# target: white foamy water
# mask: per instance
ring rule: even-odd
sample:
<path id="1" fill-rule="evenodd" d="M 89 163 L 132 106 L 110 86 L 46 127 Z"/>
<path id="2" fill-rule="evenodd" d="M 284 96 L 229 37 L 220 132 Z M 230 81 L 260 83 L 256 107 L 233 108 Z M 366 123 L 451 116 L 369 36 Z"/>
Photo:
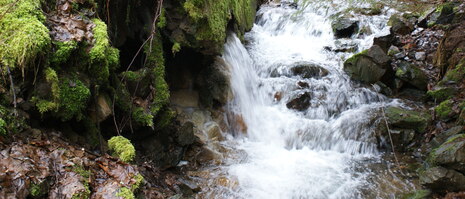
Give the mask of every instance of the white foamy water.
<path id="1" fill-rule="evenodd" d="M 380 154 L 377 150 L 373 116 L 386 103 L 397 103 L 366 88 L 354 85 L 342 70 L 342 62 L 354 53 L 336 53 L 324 49 L 334 48 L 340 43 L 351 43 L 357 46 L 359 51 L 370 47 L 374 37 L 388 34 L 389 30 L 385 25 L 389 16 L 364 16 L 355 14 L 353 18 L 359 20 L 359 27 L 369 27 L 372 33 L 368 35 L 357 35 L 350 39 L 335 40 L 331 25 L 333 15 L 352 6 L 365 7 L 366 3 L 354 4 L 354 1 L 308 1 L 304 9 L 303 2 L 299 2 L 297 9 L 289 6 L 262 6 L 258 13 L 255 26 L 245 37 L 247 45 L 243 45 L 235 35 L 231 35 L 226 43 L 223 59 L 231 65 L 232 78 L 231 83 L 235 99 L 227 106 L 229 111 L 242 116 L 248 128 L 244 136 L 238 136 L 228 141 L 231 148 L 245 152 L 242 158 L 229 160 L 227 166 L 221 167 L 229 177 L 238 181 L 238 187 L 208 197 L 223 198 L 256 198 L 260 199 L 287 198 L 367 198 L 366 190 L 370 191 L 368 179 L 373 174 L 369 169 L 359 168 L 367 166 L 362 162 L 375 162 L 380 159 Z M 295 75 L 289 75 L 291 67 L 308 63 L 320 66 L 328 71 L 327 76 L 303 78 Z M 295 97 L 306 93 L 310 97 L 310 106 L 306 110 L 300 111 L 289 109 L 286 104 Z"/>

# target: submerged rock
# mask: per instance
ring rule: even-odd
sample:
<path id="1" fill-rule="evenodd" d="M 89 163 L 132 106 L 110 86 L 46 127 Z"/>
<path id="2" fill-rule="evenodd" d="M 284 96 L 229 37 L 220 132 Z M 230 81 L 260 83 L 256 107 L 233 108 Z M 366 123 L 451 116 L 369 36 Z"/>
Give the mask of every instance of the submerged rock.
<path id="1" fill-rule="evenodd" d="M 311 95 L 311 94 L 307 92 L 306 92 L 296 96 L 296 97 L 292 99 L 286 104 L 287 108 L 296 110 L 301 111 L 307 110 L 310 105 Z"/>
<path id="2" fill-rule="evenodd" d="M 369 49 L 355 55 L 344 62 L 344 71 L 347 72 L 350 77 L 355 80 L 358 80 L 364 83 L 371 84 L 378 82 L 383 77 L 390 66 L 389 65 L 390 59 L 379 46 L 375 45 Z"/>
<path id="3" fill-rule="evenodd" d="M 319 79 L 319 78 L 327 76 L 329 73 L 329 71 L 315 63 L 309 62 L 299 62 L 292 64 L 289 66 L 279 66 L 274 70 L 271 72 L 270 76 L 272 77 L 276 77 L 283 76 L 290 77 L 299 76 L 303 78 L 312 78 Z"/>

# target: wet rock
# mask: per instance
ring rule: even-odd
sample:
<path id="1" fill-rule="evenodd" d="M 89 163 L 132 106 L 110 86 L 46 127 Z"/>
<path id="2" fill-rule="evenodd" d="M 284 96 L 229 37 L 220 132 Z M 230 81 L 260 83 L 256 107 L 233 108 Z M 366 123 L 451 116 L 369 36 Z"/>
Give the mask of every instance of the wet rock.
<path id="1" fill-rule="evenodd" d="M 401 149 L 402 151 L 406 151 L 404 150 L 408 149 L 408 145 L 411 144 L 415 136 L 415 131 L 411 129 L 391 129 L 391 131 L 390 132 L 393 140 L 393 144 L 394 142 L 396 146 L 396 149 Z"/>
<path id="2" fill-rule="evenodd" d="M 356 52 L 358 49 L 358 45 L 351 40 L 341 39 L 343 40 L 336 40 L 335 43 L 335 48 L 329 50 L 336 52 Z"/>
<path id="3" fill-rule="evenodd" d="M 389 26 L 391 26 L 391 32 L 402 35 L 405 35 L 412 32 L 413 31 L 413 27 L 406 19 L 401 16 L 397 15 L 392 15 L 389 20 L 388 23 Z"/>
<path id="4" fill-rule="evenodd" d="M 304 78 L 320 78 L 328 75 L 329 71 L 315 64 L 309 63 L 300 63 L 298 64 L 297 64 L 290 69 L 293 75 L 300 76 Z"/>
<path id="5" fill-rule="evenodd" d="M 465 172 L 465 134 L 459 134 L 451 136 L 447 140 L 447 141 L 431 152 L 429 160 L 432 164 L 439 165 L 450 169 L 454 169 L 463 173 Z"/>
<path id="6" fill-rule="evenodd" d="M 284 76 L 288 77 L 299 76 L 303 78 L 313 78 L 318 79 L 322 77 L 329 75 L 329 71 L 322 67 L 317 64 L 309 62 L 297 62 L 299 63 L 295 63 L 288 67 L 284 66 L 279 67 L 271 72 L 271 77 L 275 77 Z"/>
<path id="7" fill-rule="evenodd" d="M 189 180 L 183 179 L 179 179 L 180 183 L 179 187 L 184 196 L 190 196 L 197 192 L 198 192 L 202 189 L 194 182 Z"/>
<path id="8" fill-rule="evenodd" d="M 344 71 L 348 73 L 348 74 L 352 79 L 361 81 L 368 84 L 372 84 L 381 80 L 381 79 L 385 74 L 388 69 L 389 65 L 390 59 L 383 51 L 379 46 L 374 45 L 369 49 L 360 53 L 355 55 L 344 62 Z"/>
<path id="9" fill-rule="evenodd" d="M 398 67 L 395 74 L 398 78 L 412 85 L 421 90 L 426 90 L 427 88 L 428 78 L 426 75 L 426 73 L 419 68 L 415 66 L 414 65 L 404 61 L 402 61 L 397 65 Z"/>
<path id="10" fill-rule="evenodd" d="M 388 50 L 388 53 L 386 53 L 390 56 L 393 56 L 401 52 L 399 48 L 396 46 L 390 46 Z"/>
<path id="11" fill-rule="evenodd" d="M 386 53 L 388 53 L 388 51 L 391 46 L 393 42 L 393 36 L 392 34 L 388 34 L 388 35 L 377 37 L 375 37 L 373 41 L 373 45 L 377 45 L 378 46 Z"/>
<path id="12" fill-rule="evenodd" d="M 197 154 L 196 159 L 198 163 L 203 164 L 213 164 L 218 165 L 222 163 L 223 155 L 220 153 L 209 148 L 205 146 L 201 149 L 200 153 Z"/>
<path id="13" fill-rule="evenodd" d="M 349 38 L 358 31 L 359 27 L 359 22 L 355 20 L 350 19 L 345 17 L 341 17 L 332 22 L 332 27 L 334 34 L 336 38 Z"/>
<path id="14" fill-rule="evenodd" d="M 230 85 L 230 80 L 231 76 L 230 71 L 231 67 L 220 57 L 216 57 L 213 65 L 207 67 L 201 72 L 200 77 L 202 77 L 198 82 L 200 101 L 202 104 L 208 107 L 220 107 L 226 104 L 233 96 L 232 91 Z"/>
<path id="15" fill-rule="evenodd" d="M 205 125 L 205 130 L 209 139 L 210 140 L 223 141 L 224 139 L 224 137 L 222 133 L 221 129 L 217 123 L 215 122 L 210 122 L 206 124 Z"/>
<path id="16" fill-rule="evenodd" d="M 309 88 L 309 84 L 308 83 L 303 81 L 299 81 L 298 83 L 297 81 L 297 85 L 300 87 L 298 88 Z"/>
<path id="17" fill-rule="evenodd" d="M 381 93 L 385 95 L 389 96 L 393 95 L 393 91 L 388 86 L 381 82 L 376 82 L 376 84 L 373 84 L 373 86 L 377 92 Z"/>
<path id="18" fill-rule="evenodd" d="M 403 129 L 412 129 L 420 133 L 424 132 L 425 131 L 429 121 L 432 118 L 429 114 L 422 112 L 415 111 L 402 109 L 403 108 L 393 107 L 389 107 L 385 109 L 385 114 L 388 120 L 388 123 L 394 127 L 400 128 Z"/>
<path id="19" fill-rule="evenodd" d="M 465 189 L 465 176 L 462 174 L 454 170 L 447 169 L 443 167 L 432 167 L 434 168 L 429 168 L 422 172 L 420 172 L 420 183 L 424 186 L 436 192 L 457 191 Z"/>
<path id="20" fill-rule="evenodd" d="M 311 96 L 310 93 L 306 92 L 305 93 L 299 94 L 296 97 L 292 99 L 286 104 L 287 108 L 296 110 L 301 111 L 307 110 L 310 105 Z"/>

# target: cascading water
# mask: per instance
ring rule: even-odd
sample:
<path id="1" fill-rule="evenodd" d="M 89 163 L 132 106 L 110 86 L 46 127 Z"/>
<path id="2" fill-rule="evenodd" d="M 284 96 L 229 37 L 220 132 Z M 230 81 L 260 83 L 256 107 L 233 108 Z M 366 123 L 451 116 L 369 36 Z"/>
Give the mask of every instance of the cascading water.
<path id="1" fill-rule="evenodd" d="M 335 39 L 331 26 L 331 17 L 351 6 L 364 7 L 364 2 L 344 1 L 307 1 L 298 3 L 298 8 L 291 6 L 276 6 L 264 5 L 257 14 L 256 23 L 251 32 L 244 35 L 248 45 L 243 45 L 235 35 L 231 35 L 226 43 L 223 58 L 231 67 L 231 83 L 235 99 L 228 106 L 229 112 L 242 116 L 248 130 L 244 136 L 237 136 L 224 143 L 236 150 L 244 151 L 240 158 L 231 158 L 223 169 L 229 177 L 237 180 L 238 187 L 230 189 L 223 189 L 214 194 L 205 194 L 210 198 L 372 198 L 393 197 L 389 194 L 369 193 L 377 187 L 368 181 L 375 174 L 367 167 L 380 159 L 380 154 L 377 150 L 373 116 L 386 103 L 396 104 L 396 100 L 390 100 L 367 88 L 354 86 L 342 69 L 342 62 L 353 53 L 337 53 L 326 50 L 341 44 L 353 43 L 360 51 L 369 47 L 374 37 L 387 34 L 389 30 L 385 25 L 389 16 L 371 16 L 353 15 L 359 22 L 359 26 L 369 28 L 373 34 L 355 36 L 351 39 Z M 301 98 L 303 102 L 297 102 L 297 106 L 307 105 L 302 108 L 294 108 L 288 103 L 296 98 Z M 305 70 L 314 71 L 302 75 Z"/>

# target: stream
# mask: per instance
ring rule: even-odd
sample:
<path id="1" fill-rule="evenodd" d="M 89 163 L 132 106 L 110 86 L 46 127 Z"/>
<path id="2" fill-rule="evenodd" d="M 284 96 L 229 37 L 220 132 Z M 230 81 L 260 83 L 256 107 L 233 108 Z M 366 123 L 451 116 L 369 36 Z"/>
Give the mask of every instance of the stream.
<path id="1" fill-rule="evenodd" d="M 226 111 L 242 117 L 247 127 L 247 132 L 230 132 L 227 140 L 221 144 L 230 149 L 222 166 L 210 169 L 217 175 L 227 179 L 228 183 L 209 182 L 208 189 L 203 189 L 198 198 L 255 198 L 259 199 L 336 198 L 398 198 L 400 193 L 410 192 L 416 189 L 416 184 L 410 179 L 401 176 L 394 168 L 394 163 L 378 150 L 375 134 L 375 116 L 383 106 L 402 104 L 399 100 L 388 98 L 368 88 L 351 81 L 342 69 L 343 62 L 352 55 L 370 47 L 374 37 L 389 34 L 389 27 L 385 26 L 393 11 L 385 7 L 381 15 L 367 16 L 352 12 L 353 19 L 358 20 L 360 28 L 369 30 L 345 39 L 336 39 L 331 24 L 337 14 L 355 8 L 370 7 L 373 1 L 300 1 L 296 4 L 289 2 L 262 5 L 258 13 L 253 29 L 244 36 L 244 43 L 235 35 L 231 34 L 226 42 L 223 58 L 231 67 L 231 82 L 234 98 L 227 107 Z M 337 52 L 327 49 L 337 49 L 342 47 L 355 47 L 357 52 Z"/>

